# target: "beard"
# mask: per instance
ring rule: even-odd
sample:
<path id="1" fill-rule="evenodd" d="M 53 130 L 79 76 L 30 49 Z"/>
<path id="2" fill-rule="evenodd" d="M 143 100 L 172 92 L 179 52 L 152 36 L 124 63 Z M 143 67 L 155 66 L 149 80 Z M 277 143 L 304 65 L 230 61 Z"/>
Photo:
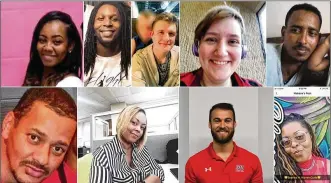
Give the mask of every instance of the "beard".
<path id="1" fill-rule="evenodd" d="M 219 128 L 214 131 L 211 129 L 211 133 L 214 140 L 215 141 L 220 144 L 225 144 L 231 141 L 234 135 L 235 129 L 234 131 L 234 127 L 232 130 L 222 129 L 224 128 Z M 219 137 L 217 133 L 221 131 L 224 131 L 228 133 L 228 135 L 224 137 Z"/>

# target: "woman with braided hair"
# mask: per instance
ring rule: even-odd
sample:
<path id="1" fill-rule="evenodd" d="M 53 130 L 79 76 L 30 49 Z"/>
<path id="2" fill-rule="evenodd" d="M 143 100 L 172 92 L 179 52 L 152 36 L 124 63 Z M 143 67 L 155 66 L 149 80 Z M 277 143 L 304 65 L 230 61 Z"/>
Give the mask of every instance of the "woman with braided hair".
<path id="1" fill-rule="evenodd" d="M 275 152 L 274 156 L 275 162 L 275 176 L 283 182 L 299 183 L 303 182 L 308 183 L 316 182 L 319 179 L 318 183 L 324 183 L 329 182 L 330 168 L 330 160 L 324 158 L 318 147 L 316 143 L 315 136 L 312 128 L 308 122 L 300 114 L 292 113 L 290 115 L 286 116 L 283 121 L 279 126 L 281 130 L 281 134 L 276 135 L 275 146 Z M 313 175 L 320 176 L 320 179 L 317 178 L 313 179 L 308 179 L 308 176 L 315 176 Z M 289 176 L 286 180 L 284 176 Z"/>

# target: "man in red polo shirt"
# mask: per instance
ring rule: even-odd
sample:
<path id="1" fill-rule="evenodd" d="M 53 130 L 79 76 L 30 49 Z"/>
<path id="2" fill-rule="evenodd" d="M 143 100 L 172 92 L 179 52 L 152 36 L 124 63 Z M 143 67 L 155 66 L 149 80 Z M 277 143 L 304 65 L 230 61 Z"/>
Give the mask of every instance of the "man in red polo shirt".
<path id="1" fill-rule="evenodd" d="M 210 109 L 209 118 L 209 127 L 213 136 L 213 140 L 207 148 L 190 157 L 186 164 L 185 173 L 185 183 L 263 183 L 262 169 L 260 161 L 258 157 L 252 153 L 236 145 L 236 143 L 232 140 L 235 130 L 236 125 L 234 108 L 231 104 L 225 103 L 220 103 L 215 105 Z"/>

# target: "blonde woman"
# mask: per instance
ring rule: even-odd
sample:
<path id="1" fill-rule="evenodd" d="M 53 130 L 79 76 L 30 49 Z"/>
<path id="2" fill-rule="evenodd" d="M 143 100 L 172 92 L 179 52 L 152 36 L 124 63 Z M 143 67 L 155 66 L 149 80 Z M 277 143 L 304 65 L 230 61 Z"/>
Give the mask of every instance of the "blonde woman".
<path id="1" fill-rule="evenodd" d="M 93 158 L 91 167 L 90 178 L 90 183 L 121 183 L 125 182 L 154 183 L 161 183 L 164 179 L 164 172 L 161 166 L 157 164 L 155 160 L 150 156 L 145 145 L 147 138 L 146 130 L 147 124 L 146 114 L 144 110 L 136 106 L 129 106 L 123 109 L 118 118 L 116 129 L 117 135 L 112 140 L 98 148 L 93 154 Z"/>

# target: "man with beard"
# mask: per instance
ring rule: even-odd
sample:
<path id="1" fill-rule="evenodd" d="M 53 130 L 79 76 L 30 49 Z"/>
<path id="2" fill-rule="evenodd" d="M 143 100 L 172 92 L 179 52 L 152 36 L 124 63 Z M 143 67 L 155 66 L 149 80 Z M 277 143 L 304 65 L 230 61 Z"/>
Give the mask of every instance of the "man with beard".
<path id="1" fill-rule="evenodd" d="M 105 87 L 124 86 L 129 86 L 131 83 L 129 74 L 130 74 L 131 57 L 130 48 L 131 21 L 130 14 L 131 16 L 130 8 L 125 2 L 99 2 L 93 9 L 89 19 L 84 46 L 84 86 L 101 86 Z"/>
<path id="2" fill-rule="evenodd" d="M 313 5 L 304 3 L 305 4 L 298 4 L 293 6 L 288 12 L 285 19 L 285 26 L 282 27 L 281 32 L 283 44 L 267 44 L 267 63 L 266 86 L 303 86 L 318 85 L 325 86 L 328 79 L 328 74 L 330 59 L 324 56 L 329 55 L 330 44 L 329 46 L 330 38 L 328 37 L 320 41 L 321 37 L 320 31 L 322 23 L 322 19 L 320 11 L 315 7 Z"/>
<path id="3" fill-rule="evenodd" d="M 247 183 L 263 183 L 262 168 L 258 157 L 250 152 L 236 145 L 232 138 L 234 134 L 236 125 L 234 106 L 228 103 L 218 103 L 211 108 L 209 114 L 209 126 L 213 139 L 213 140 L 207 148 L 190 157 L 186 164 L 185 171 L 185 183 L 230 183 L 234 182 Z"/>
<path id="4" fill-rule="evenodd" d="M 59 88 L 33 88 L 26 91 L 13 110 L 7 113 L 2 123 L 1 144 L 1 183 L 12 183 L 21 182 L 38 183 L 43 181 L 58 169 L 66 171 L 68 166 L 63 162 L 67 153 L 71 148 L 73 144 L 71 142 L 75 135 L 77 122 L 76 103 L 67 92 Z M 62 172 L 58 175 L 62 177 L 56 180 L 73 180 L 67 177 L 68 173 Z"/>

